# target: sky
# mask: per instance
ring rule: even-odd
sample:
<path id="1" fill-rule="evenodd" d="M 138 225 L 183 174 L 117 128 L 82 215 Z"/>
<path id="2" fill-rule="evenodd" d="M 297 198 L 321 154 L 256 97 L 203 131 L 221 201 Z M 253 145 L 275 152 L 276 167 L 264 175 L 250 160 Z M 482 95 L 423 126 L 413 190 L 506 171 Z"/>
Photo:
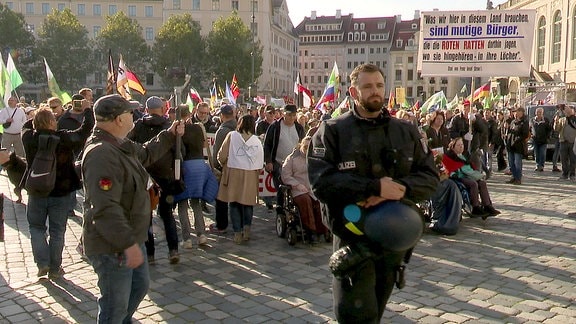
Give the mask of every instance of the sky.
<path id="1" fill-rule="evenodd" d="M 430 11 L 436 8 L 442 11 L 475 10 L 484 10 L 486 7 L 486 1 L 482 0 L 287 0 L 287 5 L 292 23 L 296 26 L 306 17 L 310 17 L 312 11 L 316 11 L 318 16 L 334 16 L 337 9 L 341 9 L 342 15 L 347 15 L 352 12 L 355 18 L 364 17 L 383 17 L 392 16 L 400 14 L 403 20 L 413 19 L 415 10 L 426 11 Z M 492 0 L 494 6 L 507 2 L 504 0 Z"/>

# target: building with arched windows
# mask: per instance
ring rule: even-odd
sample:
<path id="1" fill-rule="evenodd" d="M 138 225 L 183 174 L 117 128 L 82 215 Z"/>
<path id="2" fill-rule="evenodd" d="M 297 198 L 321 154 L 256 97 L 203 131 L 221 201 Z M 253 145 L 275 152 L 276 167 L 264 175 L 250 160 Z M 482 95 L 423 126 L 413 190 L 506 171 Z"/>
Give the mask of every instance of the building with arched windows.
<path id="1" fill-rule="evenodd" d="M 532 60 L 532 74 L 529 81 L 535 84 L 546 84 L 564 86 L 566 91 L 566 101 L 576 101 L 576 2 L 569 0 L 509 0 L 495 7 L 496 10 L 526 9 L 536 9 L 536 15 L 534 42 Z M 518 78 L 510 78 L 509 87 L 511 97 L 521 94 L 522 84 L 528 81 Z"/>

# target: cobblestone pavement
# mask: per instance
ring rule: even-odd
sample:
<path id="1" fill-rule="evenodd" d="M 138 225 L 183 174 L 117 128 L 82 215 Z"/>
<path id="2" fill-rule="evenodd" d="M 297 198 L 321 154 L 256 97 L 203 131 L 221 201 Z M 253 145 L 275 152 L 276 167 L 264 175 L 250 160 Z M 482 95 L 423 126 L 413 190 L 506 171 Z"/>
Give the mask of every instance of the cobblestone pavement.
<path id="1" fill-rule="evenodd" d="M 505 185 L 506 175 L 496 173 L 489 181 L 489 187 L 495 206 L 504 213 L 486 221 L 464 218 L 457 236 L 443 236 L 427 233 L 423 236 L 408 267 L 406 287 L 399 291 L 395 289 L 382 323 L 576 323 L 576 230 L 576 219 L 567 214 L 576 211 L 573 195 L 576 183 L 558 180 L 558 174 L 549 171 L 533 174 L 534 163 L 526 160 L 523 186 Z M 151 289 L 135 315 L 136 323 L 316 323 L 333 321 L 330 285 L 331 277 L 326 265 L 331 251 L 331 244 L 323 243 L 311 246 L 298 243 L 294 248 L 276 236 L 274 216 L 259 206 L 255 211 L 252 240 L 240 247 L 232 242 L 232 235 L 209 235 L 209 248 L 180 249 L 181 261 L 177 266 L 168 264 L 166 244 L 159 232 L 156 256 L 157 264 L 151 267 Z M 74 217 L 69 220 L 64 253 L 65 278 L 53 282 L 36 278 L 37 269 L 32 256 L 24 205 L 14 204 L 13 188 L 3 171 L 0 177 L 0 189 L 5 195 L 5 242 L 0 244 L 0 323 L 87 323 L 96 321 L 98 292 L 95 275 L 89 265 L 83 261 L 75 250 L 81 231 L 81 217 Z"/>

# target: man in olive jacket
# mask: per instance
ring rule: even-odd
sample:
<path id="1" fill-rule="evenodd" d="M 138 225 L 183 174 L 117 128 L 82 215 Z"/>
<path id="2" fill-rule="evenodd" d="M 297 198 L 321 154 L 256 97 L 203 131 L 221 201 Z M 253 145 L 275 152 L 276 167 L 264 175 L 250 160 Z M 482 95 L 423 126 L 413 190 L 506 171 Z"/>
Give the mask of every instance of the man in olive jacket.
<path id="1" fill-rule="evenodd" d="M 98 323 L 121 323 L 130 322 L 133 314 L 146 294 L 149 286 L 148 264 L 145 258 L 144 243 L 147 238 L 150 210 L 150 199 L 148 191 L 151 184 L 150 175 L 146 172 L 145 168 L 166 153 L 175 143 L 176 133 L 183 135 L 184 123 L 174 122 L 169 129 L 162 132 L 143 145 L 127 140 L 126 136 L 133 127 L 132 113 L 137 107 L 118 95 L 107 95 L 96 101 L 94 108 L 96 126 L 86 144 L 82 162 L 82 174 L 85 194 L 83 232 L 84 251 L 98 276 L 98 284 L 101 296 L 98 300 L 99 310 Z"/>

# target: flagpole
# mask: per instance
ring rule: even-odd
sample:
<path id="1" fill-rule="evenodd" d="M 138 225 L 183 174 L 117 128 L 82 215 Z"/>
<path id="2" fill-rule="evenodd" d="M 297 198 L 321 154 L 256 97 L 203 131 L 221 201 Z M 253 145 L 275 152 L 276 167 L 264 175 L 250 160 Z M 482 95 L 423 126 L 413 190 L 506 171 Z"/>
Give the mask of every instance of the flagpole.
<path id="1" fill-rule="evenodd" d="M 472 106 L 474 102 L 475 84 L 475 77 L 472 77 L 471 84 L 471 93 L 470 108 L 470 113 L 472 113 Z M 469 121 L 469 132 L 471 136 L 472 134 L 473 129 L 472 120 L 469 115 L 468 117 Z M 468 140 L 468 152 L 471 153 L 471 143 L 472 139 Z"/>

